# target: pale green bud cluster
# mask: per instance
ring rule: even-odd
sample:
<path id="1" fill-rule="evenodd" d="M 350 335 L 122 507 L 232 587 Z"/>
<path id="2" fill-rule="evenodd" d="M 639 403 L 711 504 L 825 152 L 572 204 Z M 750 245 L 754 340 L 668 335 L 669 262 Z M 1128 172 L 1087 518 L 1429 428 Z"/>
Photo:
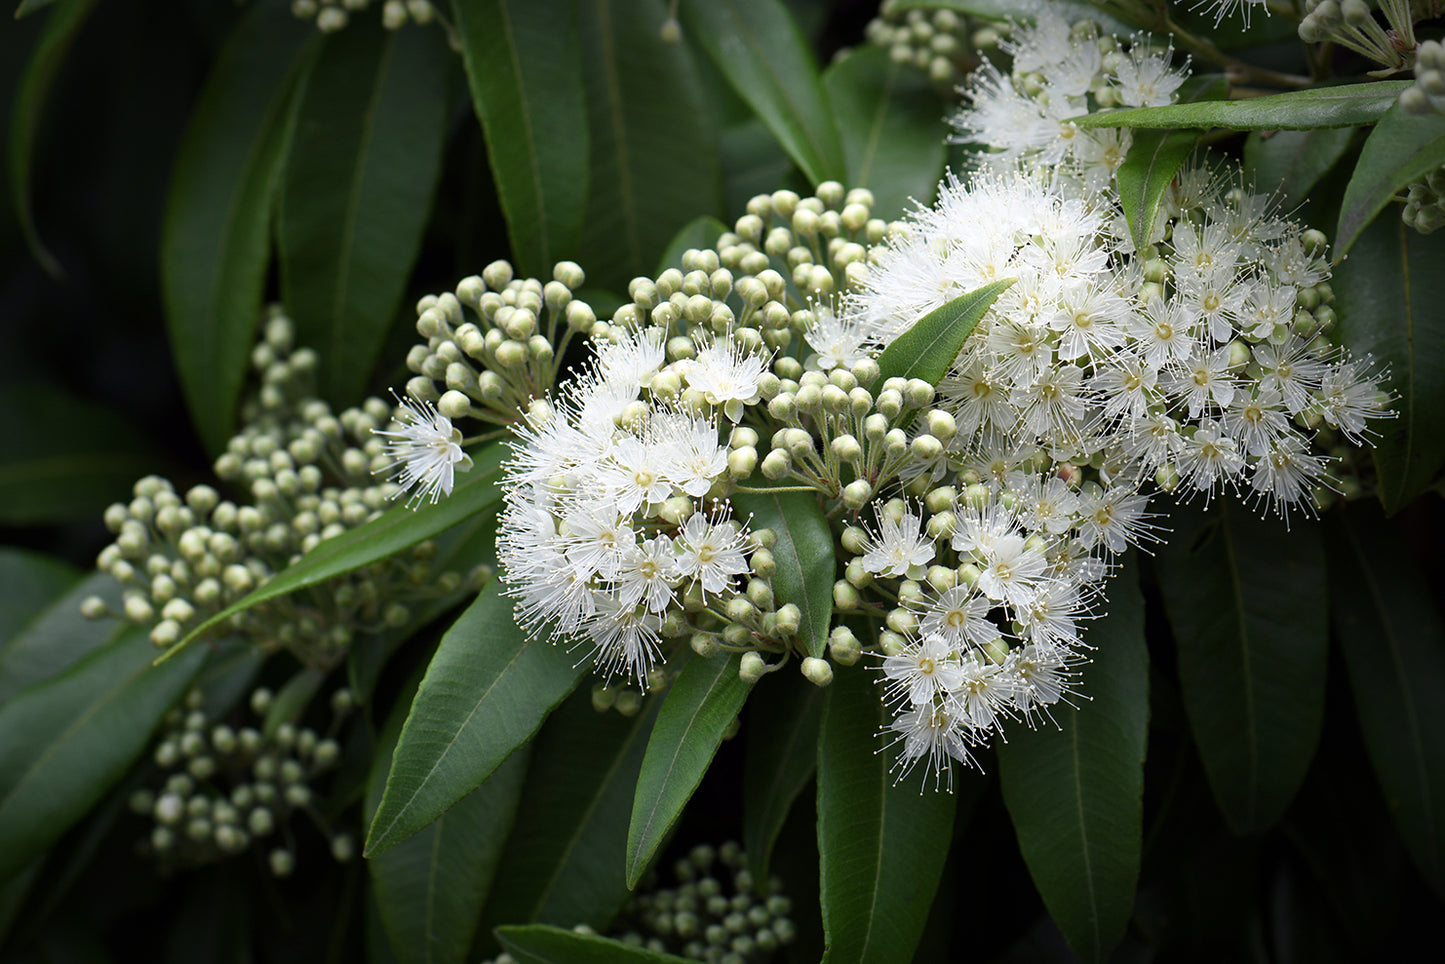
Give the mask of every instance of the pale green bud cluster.
<path id="1" fill-rule="evenodd" d="M 1434 170 L 1423 179 L 1408 186 L 1405 204 L 1400 214 L 1404 223 L 1422 234 L 1432 233 L 1445 225 L 1445 167 Z"/>
<path id="2" fill-rule="evenodd" d="M 345 28 L 350 22 L 353 15 L 363 12 L 373 5 L 373 0 L 292 0 L 291 11 L 299 19 L 314 20 L 318 29 L 324 33 L 333 33 Z M 396 30 L 410 22 L 418 24 L 429 24 L 438 18 L 438 12 L 430 0 L 385 0 L 382 4 L 382 22 L 387 30 Z"/>
<path id="3" fill-rule="evenodd" d="M 337 768 L 342 751 L 335 736 L 353 704 L 347 689 L 332 693 L 330 726 L 325 734 L 293 722 L 304 706 L 277 719 L 275 696 L 265 688 L 253 690 L 247 703 L 249 721 L 235 727 L 208 713 L 202 691 L 192 690 L 181 705 L 170 712 L 151 756 L 159 772 L 154 786 L 136 791 L 129 800 L 132 812 L 153 822 L 143 847 L 154 859 L 171 867 L 193 867 L 211 863 L 254 849 L 265 849 L 272 874 L 288 877 L 294 867 L 295 815 L 304 811 L 329 839 L 331 853 L 337 861 L 348 861 L 356 850 L 353 836 L 331 831 L 323 815 L 316 781 Z"/>
<path id="4" fill-rule="evenodd" d="M 1440 14 L 1439 5 L 1433 0 L 1331 0 L 1304 0 L 1305 15 L 1298 26 L 1299 37 L 1307 43 L 1333 42 L 1356 52 L 1393 70 L 1408 68 L 1418 44 L 1414 29 L 1414 23 Z M 1385 19 L 1383 25 L 1376 16 L 1376 7 Z"/>
<path id="5" fill-rule="evenodd" d="M 1008 23 L 995 24 L 946 9 L 900 9 L 897 0 L 885 0 L 877 16 L 866 25 L 865 36 L 868 42 L 887 51 L 894 62 L 916 68 L 927 74 L 932 84 L 942 92 L 952 94 L 966 74 L 978 66 L 980 52 L 996 48 L 1001 35 L 1008 31 Z"/>

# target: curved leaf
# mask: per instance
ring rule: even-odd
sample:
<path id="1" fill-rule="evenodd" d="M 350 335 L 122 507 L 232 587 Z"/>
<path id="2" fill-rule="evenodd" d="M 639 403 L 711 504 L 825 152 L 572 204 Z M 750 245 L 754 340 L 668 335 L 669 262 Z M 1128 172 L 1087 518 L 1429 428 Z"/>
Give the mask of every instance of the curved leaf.
<path id="1" fill-rule="evenodd" d="M 53 679 L 29 689 L 0 704 L 0 805 L 0 880 L 6 880 L 52 844 L 94 805 L 144 750 L 156 725 L 189 685 L 207 655 L 199 649 L 161 668 L 150 666 L 154 650 L 144 629 L 131 629 Z"/>
<path id="2" fill-rule="evenodd" d="M 752 685 L 739 678 L 740 655 L 727 658 L 689 659 L 665 696 L 644 755 L 634 797 L 627 842 L 626 878 L 629 888 L 636 886 L 704 775 L 725 734 L 747 698 Z"/>
<path id="3" fill-rule="evenodd" d="M 590 660 L 575 663 L 566 650 L 541 639 L 530 638 L 517 626 L 511 600 L 501 594 L 499 580 L 493 580 L 443 637 L 423 679 L 400 736 L 380 804 L 370 824 L 365 850 L 368 857 L 378 855 L 426 827 L 477 787 L 539 728 L 553 708 L 573 690 Z"/>
<path id="4" fill-rule="evenodd" d="M 920 378 L 935 386 L 940 382 L 961 350 L 965 341 L 996 300 L 1016 280 L 1011 278 L 997 281 L 951 300 L 923 317 L 886 347 L 877 359 L 881 373 L 879 384 L 891 377 Z"/>
<path id="5" fill-rule="evenodd" d="M 580 239 L 586 207 L 589 137 L 583 85 L 580 44 L 573 4 L 564 0 L 479 0 L 455 5 L 456 27 L 474 105 L 485 133 L 488 156 L 506 219 L 513 255 L 523 274 L 550 278 L 552 262 L 574 251 Z"/>
<path id="6" fill-rule="evenodd" d="M 1445 704 L 1439 697 L 1445 689 L 1445 622 L 1407 542 L 1370 505 L 1356 504 L 1329 517 L 1331 605 L 1338 641 L 1346 662 L 1365 745 L 1391 815 L 1414 862 L 1438 894 L 1445 894 Z"/>
<path id="7" fill-rule="evenodd" d="M 316 49 L 314 28 L 291 15 L 282 5 L 257 4 L 242 18 L 220 53 L 193 112 L 177 156 L 162 227 L 161 280 L 168 332 L 183 391 L 199 434 L 210 451 L 219 452 L 229 437 L 261 314 L 269 249 L 269 225 L 274 193 L 289 137 L 293 89 Z"/>
<path id="8" fill-rule="evenodd" d="M 1014 728 L 1007 742 L 997 744 L 1001 787 L 1024 860 L 1047 909 L 1074 951 L 1086 961 L 1104 960 L 1121 937 L 1130 918 L 1141 854 L 1143 769 L 1148 723 L 1148 656 L 1144 641 L 1143 601 L 1134 580 L 1115 577 L 1108 586 L 1109 613 L 1088 628 L 1086 639 L 1096 652 L 1081 676 L 1084 698 L 1076 709 L 1060 705 L 1052 710 L 1063 732 Z"/>
<path id="9" fill-rule="evenodd" d="M 49 16 L 22 78 L 12 107 L 8 156 L 12 200 L 21 231 L 34 257 L 51 277 L 60 278 L 64 273 L 62 267 L 40 238 L 35 224 L 31 201 L 31 173 L 35 144 L 45 100 L 66 54 L 95 5 L 95 0 L 67 0 Z M 17 19 L 33 12 L 47 4 L 25 0 L 15 14 Z"/>
<path id="10" fill-rule="evenodd" d="M 952 794 L 928 786 L 920 791 L 910 784 L 896 785 L 889 771 L 893 750 L 879 751 L 879 730 L 892 721 L 874 671 L 861 664 L 837 671 L 824 696 L 817 761 L 818 848 L 821 859 L 821 905 L 827 950 L 823 959 L 828 963 L 909 961 L 922 933 L 951 841 L 956 800 Z"/>
<path id="11" fill-rule="evenodd" d="M 846 167 L 837 129 L 812 56 L 788 10 L 777 0 L 682 0 L 680 6 L 687 41 L 701 44 L 734 89 L 757 114 L 813 185 L 845 176 Z"/>
<path id="12" fill-rule="evenodd" d="M 100 621 L 87 619 L 80 612 L 81 602 L 90 595 L 98 595 L 113 610 L 121 606 L 122 588 L 108 573 L 95 572 L 73 586 L 69 592 L 50 603 L 0 645 L 0 705 L 21 691 L 58 675 L 114 637 L 119 631 L 118 624 L 108 619 Z"/>
<path id="13" fill-rule="evenodd" d="M 694 215 L 723 212 L 717 124 L 707 104 L 687 45 L 667 44 L 649 24 L 661 24 L 668 14 L 663 0 L 586 0 L 579 7 L 590 133 L 590 184 L 580 257 L 592 284 L 623 291 L 630 278 L 650 270 L 669 239 Z"/>
<path id="14" fill-rule="evenodd" d="M 1335 260 L 1341 259 L 1359 237 L 1362 231 L 1394 198 L 1399 191 L 1445 164 L 1445 116 L 1434 114 L 1419 116 L 1409 114 L 1396 104 L 1382 116 L 1365 141 L 1353 174 L 1345 190 L 1335 234 Z"/>
<path id="15" fill-rule="evenodd" d="M 776 564 L 772 585 L 777 606 L 796 604 L 802 615 L 799 632 L 809 655 L 821 658 L 826 650 L 832 613 L 832 593 L 837 567 L 832 532 L 825 516 L 814 495 L 809 492 L 739 492 L 730 499 L 741 517 L 751 515 L 750 529 L 769 528 L 777 535 L 777 542 L 771 550 Z"/>
<path id="16" fill-rule="evenodd" d="M 720 236 L 729 230 L 723 222 L 710 215 L 704 215 L 689 222 L 677 231 L 664 250 L 657 263 L 656 273 L 660 274 L 669 268 L 676 267 L 680 269 L 682 257 L 688 249 L 707 249 L 716 245 Z"/>
<path id="17" fill-rule="evenodd" d="M 290 566 L 250 594 L 203 622 L 160 658 L 168 659 L 203 633 L 259 603 L 315 585 L 383 559 L 424 540 L 436 536 L 500 503 L 502 492 L 497 483 L 502 474 L 501 464 L 508 450 L 496 442 L 473 454 L 473 467 L 466 472 L 459 472 L 452 494 L 435 503 L 423 503 L 414 508 L 400 503 L 360 526 L 322 542 Z"/>
<path id="18" fill-rule="evenodd" d="M 798 673 L 773 673 L 761 683 L 760 692 L 753 697 L 748 711 L 743 793 L 743 839 L 754 880 L 768 880 L 772 849 L 793 805 L 815 772 L 824 691 Z"/>
<path id="19" fill-rule="evenodd" d="M 503 946 L 519 964 L 685 964 L 687 959 L 657 952 L 593 934 L 583 934 L 548 925 L 533 925 L 521 927 L 501 927 L 497 932 Z"/>
<path id="20" fill-rule="evenodd" d="M 1312 188 L 1342 159 L 1354 137 L 1355 131 L 1349 128 L 1331 129 L 1324 128 L 1307 131 L 1252 132 L 1244 143 L 1244 169 L 1258 191 L 1271 193 L 1278 191 L 1291 206 L 1303 203 L 1308 197 Z"/>
<path id="21" fill-rule="evenodd" d="M 1328 640 L 1325 564 L 1319 526 L 1305 521 L 1288 529 L 1277 520 L 1263 520 L 1223 499 L 1208 512 L 1180 509 L 1171 515 L 1174 532 L 1155 557 L 1160 586 L 1176 642 L 1182 694 L 1191 729 L 1216 802 L 1234 833 L 1244 834 L 1266 830 L 1279 819 L 1296 795 L 1314 756 L 1323 724 Z"/>
<path id="22" fill-rule="evenodd" d="M 910 200 L 924 206 L 932 203 L 946 163 L 947 148 L 940 120 L 945 107 L 922 74 L 896 63 L 884 49 L 866 45 L 843 55 L 824 71 L 823 82 L 836 119 L 845 159 L 848 186 L 871 189 L 874 199 L 873 215 L 889 221 L 903 216 Z"/>
<path id="23" fill-rule="evenodd" d="M 282 299 L 297 328 L 297 342 L 320 351 L 320 393 L 338 405 L 352 402 L 364 386 L 397 313 L 431 207 L 448 126 L 448 53 L 441 30 L 385 30 L 371 19 L 359 18 L 346 29 L 328 37 L 300 92 L 295 134 L 286 161 L 277 211 Z"/>
<path id="24" fill-rule="evenodd" d="M 39 552 L 11 547 L 0 547 L 0 666 L 12 639 L 54 601 L 81 580 L 81 573 L 67 562 Z"/>
<path id="25" fill-rule="evenodd" d="M 1439 268 L 1445 261 L 1445 235 L 1422 236 L 1395 219 L 1374 223 L 1364 233 L 1351 255 L 1336 267 L 1333 279 L 1339 323 L 1337 337 L 1357 357 L 1371 356 L 1381 367 L 1388 366 L 1388 377 L 1381 381 L 1394 398 L 1391 407 L 1399 417 L 1378 424 L 1373 454 L 1380 498 L 1387 513 L 1394 514 L 1428 487 L 1445 464 L 1445 275 Z"/>
<path id="26" fill-rule="evenodd" d="M 1358 126 L 1375 123 L 1391 108 L 1400 93 L 1412 81 L 1380 81 L 1369 83 L 1313 88 L 1232 101 L 1216 101 L 1103 111 L 1072 118 L 1072 122 L 1081 127 L 1120 127 L 1165 129 L 1222 127 L 1237 130 L 1298 130 Z"/>

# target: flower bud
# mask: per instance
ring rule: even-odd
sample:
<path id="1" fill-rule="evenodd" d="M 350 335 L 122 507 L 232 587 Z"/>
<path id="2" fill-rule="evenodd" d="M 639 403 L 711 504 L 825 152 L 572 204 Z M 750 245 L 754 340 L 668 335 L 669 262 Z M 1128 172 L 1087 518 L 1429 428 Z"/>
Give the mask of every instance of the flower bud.
<path id="1" fill-rule="evenodd" d="M 796 604 L 788 603 L 776 610 L 776 630 L 779 635 L 790 637 L 797 635 L 801 624 L 801 610 Z"/>
<path id="2" fill-rule="evenodd" d="M 800 668 L 802 674 L 808 681 L 821 688 L 830 684 L 833 678 L 833 669 L 827 660 L 814 657 L 807 657 L 802 660 Z"/>
<path id="3" fill-rule="evenodd" d="M 858 511 L 872 499 L 874 491 L 872 486 L 866 479 L 856 479 L 845 486 L 842 492 L 842 499 L 845 506 L 852 511 Z"/>
<path id="4" fill-rule="evenodd" d="M 748 651 L 742 656 L 739 668 L 739 677 L 743 682 L 751 684 L 757 682 L 767 671 L 767 665 L 761 655 L 755 651 Z"/>

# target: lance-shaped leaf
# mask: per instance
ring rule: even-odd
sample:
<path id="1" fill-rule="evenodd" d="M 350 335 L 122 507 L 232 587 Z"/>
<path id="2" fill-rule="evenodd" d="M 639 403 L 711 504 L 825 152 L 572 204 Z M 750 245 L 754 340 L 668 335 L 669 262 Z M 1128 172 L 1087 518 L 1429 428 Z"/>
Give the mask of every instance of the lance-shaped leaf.
<path id="1" fill-rule="evenodd" d="M 456 27 L 474 105 L 485 133 L 488 156 L 507 223 L 512 250 L 523 274 L 549 278 L 552 262 L 574 251 L 580 239 L 586 207 L 589 131 L 584 95 L 581 53 L 574 6 L 565 0 L 483 0 L 455 5 Z"/>
<path id="2" fill-rule="evenodd" d="M 1399 94 L 1412 81 L 1381 81 L 1368 83 L 1314 88 L 1232 101 L 1216 101 L 1103 111 L 1072 118 L 1072 122 L 1081 127 L 1120 127 L 1169 129 L 1222 127 L 1238 130 L 1298 130 L 1358 126 L 1375 123 L 1393 106 Z"/>
<path id="3" fill-rule="evenodd" d="M 421 683 L 400 736 L 380 804 L 371 821 L 365 849 L 368 857 L 378 855 L 427 826 L 486 780 L 496 768 L 536 732 L 553 708 L 573 690 L 590 660 L 578 661 L 564 648 L 530 635 L 517 626 L 511 600 L 502 594 L 498 580 L 493 580 L 443 637 Z"/>
<path id="4" fill-rule="evenodd" d="M 1246 175 L 1260 192 L 1279 191 L 1291 206 L 1305 202 L 1312 189 L 1343 157 L 1355 135 L 1353 128 L 1298 131 L 1251 132 L 1244 145 L 1244 167 Z"/>
<path id="5" fill-rule="evenodd" d="M 740 97 L 754 110 L 812 184 L 845 176 L 846 166 L 837 130 L 812 55 L 787 9 L 777 0 L 681 0 L 685 41 L 701 44 Z"/>
<path id="6" fill-rule="evenodd" d="M 797 605 L 802 615 L 799 632 L 810 656 L 821 657 L 826 649 L 832 612 L 832 592 L 837 573 L 832 531 L 816 497 L 810 492 L 759 492 L 736 493 L 731 500 L 740 518 L 751 516 L 750 529 L 770 528 L 778 538 L 771 551 L 776 564 L 772 585 L 777 606 Z"/>
<path id="7" fill-rule="evenodd" d="M 798 673 L 775 673 L 764 679 L 749 705 L 744 773 L 744 842 L 751 872 L 756 880 L 768 880 L 771 851 L 794 803 L 815 772 L 824 691 Z"/>
<path id="8" fill-rule="evenodd" d="M 161 280 L 168 332 L 181 383 L 194 422 L 209 451 L 220 452 L 229 436 L 260 319 L 269 250 L 269 227 L 274 193 L 289 137 L 293 88 L 316 49 L 316 31 L 279 5 L 256 4 L 236 26 L 212 69 L 179 148 L 162 227 Z"/>
<path id="9" fill-rule="evenodd" d="M 319 350 L 322 361 L 319 372 L 322 394 L 336 404 L 350 403 L 364 387 L 397 311 L 419 249 L 439 171 L 449 118 L 447 72 L 450 56 L 441 30 L 385 30 L 373 18 L 359 18 L 347 28 L 328 37 L 301 90 L 295 133 L 285 166 L 277 212 L 282 299 L 297 328 L 297 342 Z"/>
<path id="10" fill-rule="evenodd" d="M 497 933 L 504 948 L 520 964 L 686 964 L 687 959 L 650 950 L 593 934 L 582 934 L 558 927 L 543 925 L 500 927 Z"/>
<path id="11" fill-rule="evenodd" d="M 880 731 L 892 720 L 874 671 L 862 663 L 838 671 L 825 693 L 817 762 L 818 851 L 821 857 L 821 906 L 828 963 L 909 961 L 921 936 L 952 838 L 956 801 L 952 794 L 935 788 L 931 775 L 924 775 L 926 785 L 920 790 L 916 771 L 896 785 L 890 766 L 895 750 L 880 751 Z"/>
<path id="12" fill-rule="evenodd" d="M 640 880 L 705 773 L 726 732 L 748 696 L 752 685 L 739 678 L 740 655 L 727 658 L 689 659 L 667 693 L 647 745 L 635 791 L 628 834 L 626 873 L 629 888 Z"/>
<path id="13" fill-rule="evenodd" d="M 167 659 L 207 631 L 259 603 L 307 588 L 389 557 L 417 543 L 436 536 L 499 503 L 503 494 L 498 484 L 502 474 L 501 463 L 508 451 L 500 443 L 489 445 L 473 455 L 473 467 L 466 472 L 458 472 L 454 492 L 435 503 L 422 503 L 414 508 L 404 504 L 396 504 L 376 518 L 321 543 L 256 590 L 205 621 L 161 658 Z"/>
<path id="14" fill-rule="evenodd" d="M 889 220 L 901 217 L 911 200 L 926 206 L 932 202 L 946 163 L 947 147 L 936 126 L 944 107 L 922 74 L 897 63 L 881 48 L 865 46 L 846 54 L 827 68 L 822 79 L 837 121 L 844 153 L 849 186 L 867 188 L 874 194 L 874 215 Z"/>
<path id="15" fill-rule="evenodd" d="M 960 352 L 965 341 L 996 300 L 1016 280 L 1011 278 L 998 281 L 954 298 L 917 321 L 910 329 L 892 341 L 879 356 L 880 382 L 891 377 L 920 378 L 935 386 L 941 381 Z"/>
<path id="16" fill-rule="evenodd" d="M 466 961 L 479 914 L 492 885 L 502 848 L 515 817 L 527 768 L 528 752 L 515 753 L 476 789 L 418 834 L 367 862 L 379 915 L 396 960 L 404 964 L 443 964 Z M 378 744 L 370 775 L 365 804 L 367 816 L 373 815 L 380 801 L 391 760 L 411 700 L 409 691 L 392 711 Z"/>
<path id="17" fill-rule="evenodd" d="M 1291 803 L 1313 759 L 1323 722 L 1328 639 L 1325 565 L 1319 525 L 1297 521 L 1289 530 L 1279 520 L 1262 520 L 1228 500 L 1219 500 L 1208 512 L 1179 509 L 1171 515 L 1172 536 L 1155 554 L 1160 586 L 1176 643 L 1182 695 L 1192 731 L 1213 795 L 1231 828 L 1241 835 L 1272 827 Z"/>
<path id="18" fill-rule="evenodd" d="M 1368 355 L 1389 374 L 1381 381 L 1393 397 L 1390 407 L 1399 417 L 1373 425 L 1379 435 L 1373 447 L 1380 499 L 1387 513 L 1394 514 L 1426 489 L 1445 463 L 1445 275 L 1439 268 L 1445 261 L 1445 235 L 1421 236 L 1395 219 L 1383 219 L 1368 227 L 1350 256 L 1334 269 L 1338 339 L 1360 359 Z"/>
<path id="19" fill-rule="evenodd" d="M 1396 104 L 1381 117 L 1362 147 L 1359 159 L 1344 193 L 1335 234 L 1335 260 L 1339 261 L 1358 239 L 1365 228 L 1395 197 L 1398 192 L 1445 164 L 1445 118 L 1435 113 L 1422 116 L 1410 114 Z"/>
<path id="20" fill-rule="evenodd" d="M 39 552 L 11 547 L 0 547 L 0 661 L 8 650 L 10 640 L 44 611 L 50 604 L 81 580 L 81 573 L 68 563 Z"/>
<path id="21" fill-rule="evenodd" d="M 151 667 L 154 648 L 143 630 L 131 628 L 60 675 L 6 700 L 0 711 L 0 813 L 0 880 L 6 880 L 56 841 L 77 820 L 83 816 L 126 771 L 145 748 L 155 727 L 189 685 L 207 654 L 199 649 L 163 667 Z"/>
<path id="22" fill-rule="evenodd" d="M 1148 657 L 1144 639 L 1143 599 L 1127 563 L 1124 576 L 1113 579 L 1107 587 L 1108 613 L 1087 628 L 1087 640 L 1095 649 L 1092 662 L 1083 669 L 1077 709 L 1059 703 L 1051 709 L 1063 732 L 1046 725 L 1034 730 L 1013 726 L 1005 743 L 997 743 L 1001 789 L 1027 866 L 1047 909 L 1074 951 L 1087 962 L 1104 960 L 1123 934 L 1131 914 L 1141 853 L 1143 769 L 1148 723 Z"/>
<path id="23" fill-rule="evenodd" d="M 80 612 L 81 601 L 96 594 L 112 609 L 120 608 L 122 596 L 122 588 L 108 573 L 96 572 L 88 576 L 69 591 L 46 607 L 0 645 L 0 705 L 16 694 L 36 684 L 55 677 L 95 650 L 103 646 L 116 635 L 117 627 L 113 622 L 86 619 Z"/>
<path id="24" fill-rule="evenodd" d="M 1438 894 L 1445 894 L 1445 703 L 1439 696 L 1445 689 L 1445 621 L 1406 540 L 1370 506 L 1357 503 L 1329 518 L 1329 566 L 1330 600 L 1338 640 L 1346 662 L 1365 745 L 1391 815 L 1413 860 Z"/>

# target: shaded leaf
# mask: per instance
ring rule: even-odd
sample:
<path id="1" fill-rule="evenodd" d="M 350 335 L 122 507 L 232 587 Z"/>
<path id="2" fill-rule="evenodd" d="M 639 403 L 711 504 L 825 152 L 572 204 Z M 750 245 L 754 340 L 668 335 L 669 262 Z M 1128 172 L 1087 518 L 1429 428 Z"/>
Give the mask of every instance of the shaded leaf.
<path id="1" fill-rule="evenodd" d="M 82 574 L 67 562 L 32 550 L 10 547 L 0 547 L 0 667 L 12 638 L 29 624 L 54 601 L 80 580 Z"/>
<path id="2" fill-rule="evenodd" d="M 1445 116 L 1434 114 L 1423 116 L 1409 114 L 1397 104 L 1384 114 L 1366 139 L 1353 173 L 1345 189 L 1335 233 L 1335 260 L 1340 260 L 1359 238 L 1363 230 L 1395 197 L 1398 192 L 1445 164 Z"/>
<path id="3" fill-rule="evenodd" d="M 1412 81 L 1378 81 L 1368 83 L 1312 88 L 1232 101 L 1217 101 L 1101 111 L 1071 119 L 1078 127 L 1120 127 L 1165 129 L 1222 127 L 1237 130 L 1292 130 L 1360 126 L 1374 123 L 1391 108 L 1399 94 Z"/>
<path id="4" fill-rule="evenodd" d="M 337 406 L 351 403 L 362 390 L 398 311 L 430 211 L 449 121 L 447 72 L 450 56 L 441 30 L 386 30 L 372 19 L 361 18 L 327 39 L 300 92 L 295 131 L 285 164 L 277 211 L 282 300 L 296 325 L 296 342 L 318 350 L 322 360 L 318 374 L 321 394 Z"/>
<path id="5" fill-rule="evenodd" d="M 1287 206 L 1297 205 L 1306 200 L 1311 190 L 1343 157 L 1354 137 L 1352 128 L 1325 129 L 1306 131 L 1252 132 L 1245 141 L 1244 160 L 1246 175 L 1252 179 L 1256 190 L 1266 193 L 1279 192 L 1287 201 Z"/>
<path id="6" fill-rule="evenodd" d="M 725 734 L 747 697 L 752 685 L 739 678 L 740 655 L 727 658 L 689 659 L 667 692 L 647 744 L 637 783 L 628 833 L 626 871 L 627 885 L 632 888 L 640 880 L 704 775 Z"/>
<path id="7" fill-rule="evenodd" d="M 121 606 L 121 587 L 108 573 L 96 572 L 77 583 L 66 593 L 53 601 L 0 645 L 0 705 L 19 692 L 58 675 L 114 637 L 119 631 L 119 624 L 109 619 L 97 621 L 85 618 L 80 611 L 81 602 L 90 595 L 98 595 L 113 610 Z"/>
<path id="8" fill-rule="evenodd" d="M 704 215 L 693 220 L 684 226 L 674 235 L 657 262 L 656 274 L 660 274 L 668 268 L 676 267 L 680 269 L 683 256 L 688 249 L 704 249 L 713 248 L 717 243 L 720 236 L 729 230 L 723 222 L 710 215 Z"/>
<path id="9" fill-rule="evenodd" d="M 771 582 L 777 607 L 791 603 L 799 607 L 801 617 L 799 633 L 809 655 L 821 658 L 826 649 L 832 613 L 832 593 L 837 566 L 831 529 L 815 495 L 810 492 L 737 492 L 731 499 L 740 519 L 751 515 L 750 529 L 770 528 L 778 537 L 771 551 L 777 565 Z"/>
<path id="10" fill-rule="evenodd" d="M 912 327 L 890 343 L 878 357 L 881 382 L 891 377 L 920 378 L 935 386 L 940 382 L 960 352 L 965 341 L 996 300 L 1016 280 L 1011 278 L 997 281 L 953 299 L 919 319 Z"/>
<path id="11" fill-rule="evenodd" d="M 530 636 L 517 626 L 511 600 L 502 594 L 499 580 L 493 580 L 443 637 L 423 679 L 401 733 L 381 802 L 369 826 L 366 855 L 374 857 L 426 827 L 478 786 L 539 728 L 553 708 L 573 690 L 591 660 L 576 661 L 564 648 Z"/>
<path id="12" fill-rule="evenodd" d="M 743 838 L 750 870 L 756 880 L 768 880 L 772 849 L 793 805 L 815 772 L 824 691 L 798 673 L 779 672 L 765 677 L 749 705 L 743 791 Z"/>
<path id="13" fill-rule="evenodd" d="M 200 436 L 211 452 L 219 452 L 230 435 L 261 314 L 269 250 L 270 213 L 289 135 L 293 89 L 316 51 L 316 30 L 282 6 L 257 3 L 237 24 L 219 55 L 196 104 L 178 152 L 162 226 L 161 279 L 168 334 L 185 397 Z"/>
<path id="14" fill-rule="evenodd" d="M 498 935 L 503 946 L 519 964 L 682 964 L 686 959 L 626 944 L 612 939 L 590 934 L 581 934 L 557 927 L 542 925 L 498 928 Z"/>
<path id="15" fill-rule="evenodd" d="M 1262 520 L 1232 502 L 1220 500 L 1207 512 L 1179 508 L 1171 516 L 1172 535 L 1155 556 L 1160 585 L 1177 648 L 1181 690 L 1193 735 L 1216 802 L 1231 828 L 1241 835 L 1272 827 L 1292 802 L 1315 754 L 1323 721 L 1328 640 L 1325 563 L 1319 525 L 1296 521 L 1289 530 L 1279 520 Z"/>
<path id="16" fill-rule="evenodd" d="M 1123 935 L 1131 914 L 1141 854 L 1143 769 L 1148 723 L 1148 657 L 1144 637 L 1143 601 L 1128 563 L 1124 574 L 1108 583 L 1109 613 L 1088 627 L 1086 640 L 1094 649 L 1092 662 L 1083 668 L 1078 709 L 1057 703 L 1051 710 L 1063 732 L 1046 725 L 1036 730 L 1012 727 L 1007 743 L 996 743 L 1003 797 L 1015 829 L 1024 860 L 1048 911 L 1076 954 L 1086 961 L 1104 960 Z"/>
<path id="17" fill-rule="evenodd" d="M 506 219 L 512 252 L 523 275 L 549 277 L 552 263 L 574 250 L 580 240 L 586 204 L 589 131 L 584 95 L 581 52 L 574 7 L 568 0 L 482 0 L 455 5 L 456 26 L 474 105 L 485 133 L 488 157 Z"/>

